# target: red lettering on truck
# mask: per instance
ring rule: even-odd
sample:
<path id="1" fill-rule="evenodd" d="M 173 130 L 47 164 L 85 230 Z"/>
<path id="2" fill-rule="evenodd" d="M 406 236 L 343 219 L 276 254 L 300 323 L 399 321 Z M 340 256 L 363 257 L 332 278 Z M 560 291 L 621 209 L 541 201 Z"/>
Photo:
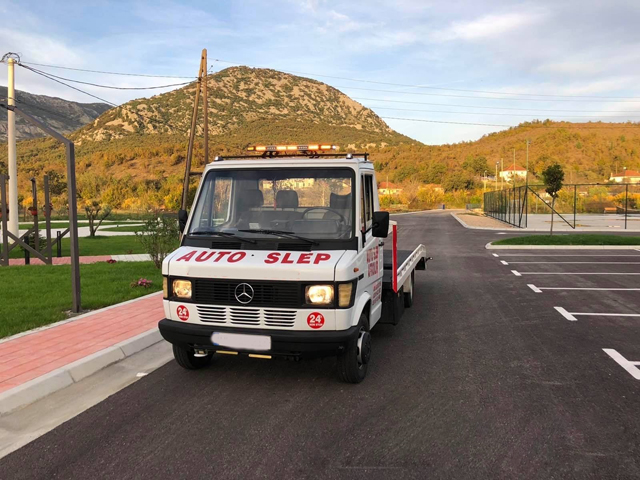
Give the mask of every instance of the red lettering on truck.
<path id="1" fill-rule="evenodd" d="M 246 256 L 246 252 L 235 252 L 229 256 L 228 261 L 230 263 L 235 263 L 245 258 Z"/>
<path id="2" fill-rule="evenodd" d="M 215 251 L 209 252 L 204 251 L 199 254 L 195 259 L 196 262 L 204 262 L 208 260 L 216 253 Z"/>
<path id="3" fill-rule="evenodd" d="M 190 261 L 197 252 L 198 251 L 194 250 L 184 255 L 176 260 L 177 261 Z"/>
<path id="4" fill-rule="evenodd" d="M 273 252 L 268 254 L 266 260 L 265 258 L 264 263 L 269 264 L 277 263 L 279 259 L 281 254 L 278 252 Z"/>
<path id="5" fill-rule="evenodd" d="M 281 263 L 286 264 L 293 264 L 294 262 L 290 260 L 291 254 L 289 253 L 285 253 L 285 254 L 281 262 Z"/>
<path id="6" fill-rule="evenodd" d="M 300 255 L 297 261 L 298 264 L 308 264 L 310 263 L 310 259 L 312 255 L 311 253 L 305 253 Z"/>
<path id="7" fill-rule="evenodd" d="M 322 261 L 326 261 L 330 259 L 332 255 L 323 253 L 318 253 L 314 261 L 314 264 L 318 264 Z"/>
<path id="8" fill-rule="evenodd" d="M 219 254 L 214 261 L 215 263 L 219 262 L 224 256 L 229 255 L 233 252 L 227 251 L 221 251 L 223 252 L 219 252 Z"/>

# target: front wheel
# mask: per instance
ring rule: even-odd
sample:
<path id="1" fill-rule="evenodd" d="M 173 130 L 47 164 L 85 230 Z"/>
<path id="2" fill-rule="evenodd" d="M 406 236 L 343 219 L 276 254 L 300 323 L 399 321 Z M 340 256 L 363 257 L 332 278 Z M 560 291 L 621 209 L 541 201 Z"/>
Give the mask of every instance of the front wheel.
<path id="1" fill-rule="evenodd" d="M 189 370 L 196 370 L 208 366 L 213 356 L 213 352 L 205 356 L 196 356 L 194 351 L 183 348 L 173 344 L 173 352 L 176 362 L 182 367 Z"/>
<path id="2" fill-rule="evenodd" d="M 349 343 L 345 352 L 338 356 L 338 373 L 340 378 L 343 382 L 356 384 L 362 382 L 366 376 L 371 355 L 371 336 L 367 326 L 368 322 L 366 315 L 362 314 L 360 318 L 359 327 L 359 332 L 357 338 Z"/>

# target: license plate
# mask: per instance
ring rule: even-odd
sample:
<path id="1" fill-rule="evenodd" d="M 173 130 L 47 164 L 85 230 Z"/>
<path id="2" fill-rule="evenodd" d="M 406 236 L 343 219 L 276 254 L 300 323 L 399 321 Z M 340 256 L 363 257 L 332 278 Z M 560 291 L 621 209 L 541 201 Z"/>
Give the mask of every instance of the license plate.
<path id="1" fill-rule="evenodd" d="M 271 337 L 267 336 L 244 334 L 214 332 L 211 338 L 213 345 L 235 349 L 261 351 L 267 351 L 271 349 Z"/>

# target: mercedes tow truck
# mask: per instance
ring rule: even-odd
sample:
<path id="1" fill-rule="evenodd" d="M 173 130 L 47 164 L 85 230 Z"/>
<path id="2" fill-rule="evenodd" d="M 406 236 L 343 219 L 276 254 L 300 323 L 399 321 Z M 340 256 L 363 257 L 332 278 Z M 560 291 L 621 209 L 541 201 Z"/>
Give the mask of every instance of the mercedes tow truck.
<path id="1" fill-rule="evenodd" d="M 165 319 L 160 321 L 159 328 L 164 339 L 173 344 L 174 359 L 184 368 L 197 369 L 208 365 L 215 354 L 244 355 L 260 359 L 283 358 L 296 359 L 313 356 L 337 355 L 339 376 L 344 382 L 359 383 L 365 378 L 371 358 L 371 330 L 379 323 L 397 324 L 405 308 L 412 306 L 415 289 L 415 270 L 425 270 L 428 258 L 423 244 L 405 252 L 397 249 L 397 226 L 390 221 L 388 212 L 380 211 L 374 167 L 366 154 L 338 154 L 335 145 L 274 145 L 249 147 L 251 153 L 240 157 L 218 157 L 205 167 L 190 214 L 180 210 L 179 221 L 182 234 L 180 247 L 164 260 L 162 269 Z M 383 247 L 390 233 L 392 244 Z"/>

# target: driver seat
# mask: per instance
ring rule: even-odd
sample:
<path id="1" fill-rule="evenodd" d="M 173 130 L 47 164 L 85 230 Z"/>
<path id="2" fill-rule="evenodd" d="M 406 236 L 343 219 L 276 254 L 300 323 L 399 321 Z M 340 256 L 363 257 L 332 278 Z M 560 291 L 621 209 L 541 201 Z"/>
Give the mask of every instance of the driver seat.
<path id="1" fill-rule="evenodd" d="M 341 195 L 332 192 L 330 195 L 330 208 L 337 211 L 344 216 L 349 224 L 351 224 L 352 200 L 352 193 Z M 339 216 L 334 212 L 328 211 L 324 214 L 323 219 L 328 220 L 341 220 Z"/>

